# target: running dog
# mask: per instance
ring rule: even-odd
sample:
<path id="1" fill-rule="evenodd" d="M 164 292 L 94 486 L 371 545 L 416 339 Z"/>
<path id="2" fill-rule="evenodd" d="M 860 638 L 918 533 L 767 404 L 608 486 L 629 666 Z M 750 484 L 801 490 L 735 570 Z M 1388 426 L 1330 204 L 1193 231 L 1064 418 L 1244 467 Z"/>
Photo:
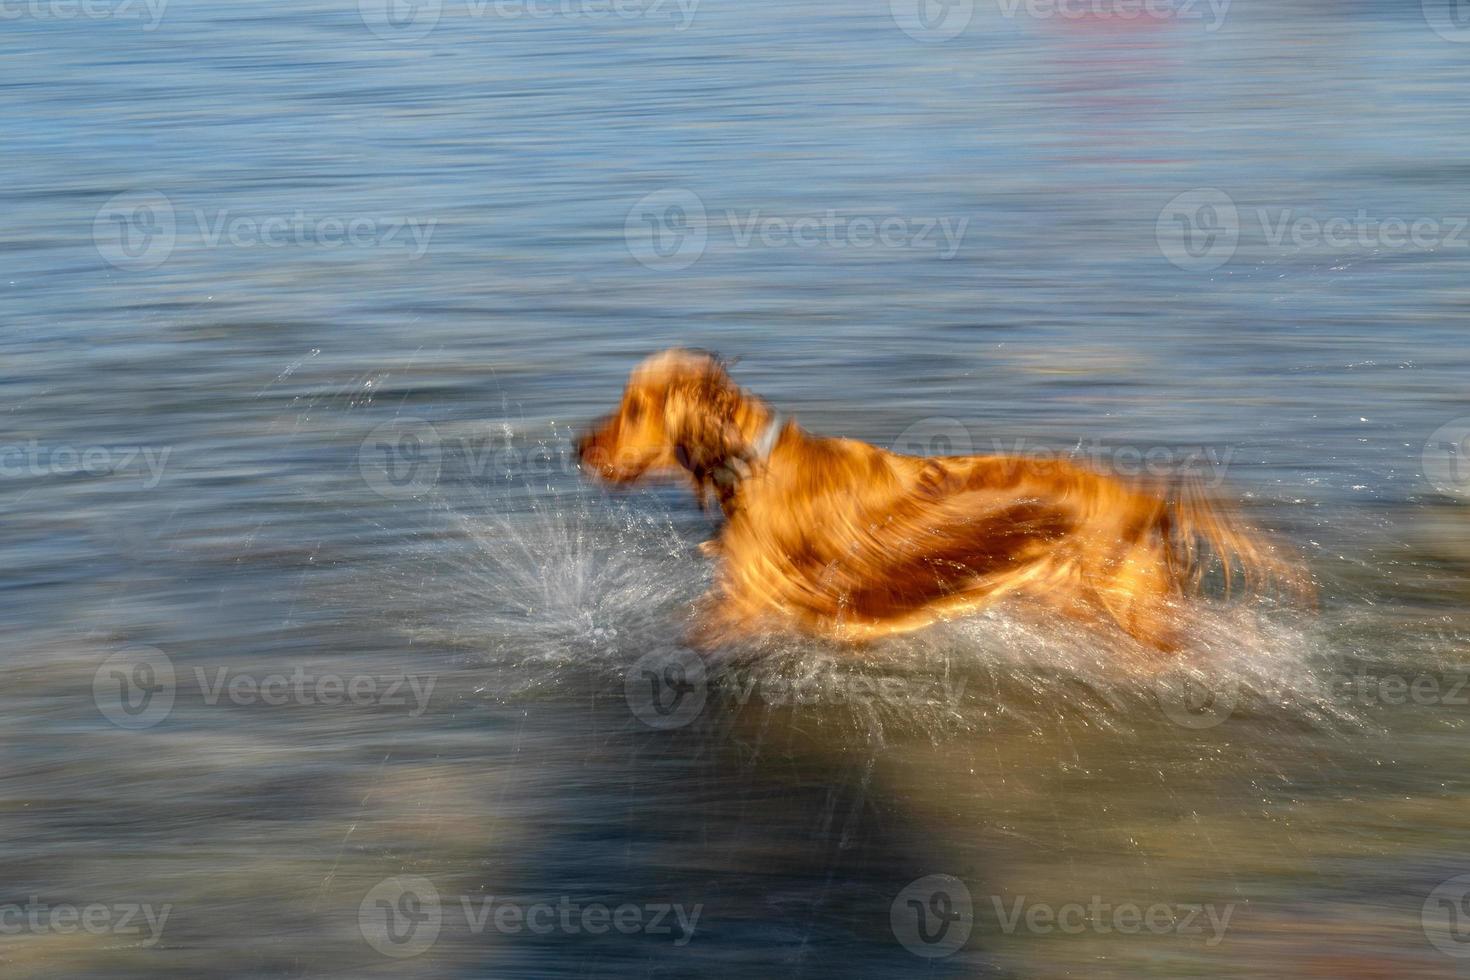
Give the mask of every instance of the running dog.
<path id="1" fill-rule="evenodd" d="M 675 349 L 653 355 L 634 369 L 616 411 L 577 441 L 582 468 L 611 483 L 624 485 L 654 474 L 685 473 L 702 507 L 713 497 L 727 518 L 717 538 L 700 549 L 719 562 L 714 588 L 701 604 L 701 634 L 721 638 L 757 629 L 793 629 L 846 641 L 860 641 L 908 631 L 985 607 L 1008 595 L 1031 596 L 1075 619 L 1111 621 L 1143 645 L 1163 652 L 1177 649 L 1181 601 L 1197 591 L 1214 555 L 1228 588 L 1236 565 L 1252 589 L 1271 579 L 1304 589 L 1302 573 L 1222 504 L 1207 498 L 1197 484 L 1130 482 L 1065 461 L 1001 455 L 925 457 L 897 454 L 860 441 L 813 435 L 734 383 L 721 360 L 703 352 Z"/>

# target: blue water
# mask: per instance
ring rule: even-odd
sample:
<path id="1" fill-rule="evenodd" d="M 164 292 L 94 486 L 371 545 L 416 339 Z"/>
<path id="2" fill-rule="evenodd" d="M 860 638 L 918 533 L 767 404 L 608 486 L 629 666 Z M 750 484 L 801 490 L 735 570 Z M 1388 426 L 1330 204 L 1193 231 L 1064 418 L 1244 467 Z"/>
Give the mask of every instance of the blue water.
<path id="1" fill-rule="evenodd" d="M 1324 698 L 1318 683 L 1344 670 L 1451 681 L 1466 658 L 1467 486 L 1436 430 L 1467 436 L 1470 103 L 1463 99 L 1470 39 L 1436 5 L 1243 1 L 1166 20 L 1046 16 L 983 0 L 950 40 L 882 3 L 638 3 L 603 17 L 597 4 L 418 4 L 394 24 L 375 3 L 175 0 L 67 18 L 63 2 L 0 11 L 4 330 L 0 337 L 0 616 L 5 628 L 0 902 L 171 904 L 160 940 L 32 928 L 0 936 L 5 976 L 776 976 L 1453 976 L 1465 963 L 1435 945 L 1421 909 L 1434 886 L 1465 871 L 1464 707 Z M 1212 450 L 1215 477 L 1304 556 L 1324 588 L 1318 617 L 1221 618 L 1202 640 L 1246 694 L 1229 721 L 1200 731 L 1172 724 L 1086 640 L 991 616 L 862 662 L 876 676 L 968 678 L 967 696 L 874 705 L 869 696 L 707 709 L 694 724 L 662 732 L 630 713 L 622 679 L 643 653 L 674 650 L 709 567 L 693 550 L 711 523 L 675 488 L 612 496 L 586 485 L 565 458 L 568 434 L 610 408 L 637 358 L 676 343 L 736 356 L 736 378 L 812 429 L 915 450 L 1099 452 L 1112 465 Z M 457 895 L 520 901 L 703 904 L 694 937 L 473 930 Z M 298 667 L 350 676 L 418 673 L 437 680 L 428 708 L 208 703 L 194 669 L 259 678 Z M 1056 907 L 1098 895 L 1117 903 L 1238 903 L 1227 937 L 1007 931 L 997 910 L 1019 896 Z M 894 937 L 889 906 L 907 883 L 933 873 L 963 879 L 976 900 L 973 936 L 952 956 L 921 960 Z M 92 686 L 100 663 L 141 643 L 169 657 L 180 683 L 168 717 L 136 732 L 108 721 Z M 409 959 L 382 955 L 362 934 L 364 896 L 393 875 L 428 879 L 445 899 L 440 939 Z M 751 652 L 763 680 L 848 677 L 842 652 L 801 646 Z M 407 489 L 380 482 L 379 442 L 430 432 L 436 468 Z"/>

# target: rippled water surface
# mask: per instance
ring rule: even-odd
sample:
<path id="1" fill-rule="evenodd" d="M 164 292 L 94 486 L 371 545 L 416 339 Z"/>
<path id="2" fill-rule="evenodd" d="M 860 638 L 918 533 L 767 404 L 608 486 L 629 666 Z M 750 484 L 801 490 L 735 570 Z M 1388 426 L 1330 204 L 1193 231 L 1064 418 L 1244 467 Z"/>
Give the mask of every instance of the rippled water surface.
<path id="1" fill-rule="evenodd" d="M 1064 16 L 1047 4 L 772 3 L 493 4 L 173 0 L 165 5 L 14 4 L 3 12 L 0 431 L 0 683 L 0 967 L 6 977 L 1453 977 L 1470 970 L 1470 792 L 1464 749 L 1470 638 L 1466 383 L 1470 32 L 1437 3 L 1164 4 L 1176 17 Z M 811 429 L 913 450 L 1079 454 L 1121 472 L 1186 463 L 1301 552 L 1322 588 L 1319 611 L 1218 603 L 1200 613 L 1187 660 L 1168 677 L 1110 641 L 1006 608 L 858 652 L 773 638 L 693 661 L 682 643 L 712 521 L 676 486 L 613 494 L 587 485 L 567 460 L 569 435 L 607 409 L 639 356 L 674 343 L 736 356 L 735 377 Z M 657 700 L 667 679 L 689 684 L 693 707 Z"/>

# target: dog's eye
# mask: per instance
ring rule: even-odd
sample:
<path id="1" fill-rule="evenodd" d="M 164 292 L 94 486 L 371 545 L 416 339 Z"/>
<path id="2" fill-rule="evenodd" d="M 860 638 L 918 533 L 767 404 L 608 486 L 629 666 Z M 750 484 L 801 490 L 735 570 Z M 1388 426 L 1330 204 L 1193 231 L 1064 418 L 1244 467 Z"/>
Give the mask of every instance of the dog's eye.
<path id="1" fill-rule="evenodd" d="M 630 398 L 626 408 L 625 414 L 629 422 L 636 422 L 640 417 L 644 408 L 642 400 L 637 398 Z"/>

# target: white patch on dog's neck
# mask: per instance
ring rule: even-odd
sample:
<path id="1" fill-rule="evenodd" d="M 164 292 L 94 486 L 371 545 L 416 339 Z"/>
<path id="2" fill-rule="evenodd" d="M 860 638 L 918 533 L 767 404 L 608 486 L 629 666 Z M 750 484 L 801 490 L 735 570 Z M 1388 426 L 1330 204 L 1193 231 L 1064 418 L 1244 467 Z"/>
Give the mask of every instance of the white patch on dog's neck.
<path id="1" fill-rule="evenodd" d="M 753 457 L 756 461 L 764 461 L 770 454 L 776 445 L 785 422 L 785 418 L 780 412 L 773 409 L 770 420 L 760 435 L 752 445 Z"/>

